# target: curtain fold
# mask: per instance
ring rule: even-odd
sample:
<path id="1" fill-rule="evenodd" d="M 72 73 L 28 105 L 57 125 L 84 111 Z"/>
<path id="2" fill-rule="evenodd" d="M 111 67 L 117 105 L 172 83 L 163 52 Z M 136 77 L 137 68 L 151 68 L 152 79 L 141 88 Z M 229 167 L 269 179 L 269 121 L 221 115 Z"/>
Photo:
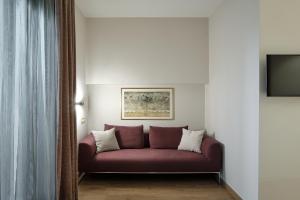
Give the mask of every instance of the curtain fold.
<path id="1" fill-rule="evenodd" d="M 59 35 L 59 125 L 57 145 L 57 199 L 64 200 L 74 200 L 78 199 L 78 194 L 77 190 L 78 186 L 77 161 L 77 145 L 76 126 L 75 103 L 76 77 L 76 68 L 75 29 L 75 13 L 74 0 L 63 0 L 65 1 L 56 0 L 56 5 Z"/>
<path id="2" fill-rule="evenodd" d="M 58 113 L 57 107 L 58 85 L 58 56 L 57 35 L 55 9 L 55 2 L 52 0 L 0 0 L 0 7 L 0 123 L 0 199 L 7 200 L 22 199 L 27 200 L 51 200 L 56 198 L 56 170 L 55 166 L 56 160 L 57 119 Z"/>

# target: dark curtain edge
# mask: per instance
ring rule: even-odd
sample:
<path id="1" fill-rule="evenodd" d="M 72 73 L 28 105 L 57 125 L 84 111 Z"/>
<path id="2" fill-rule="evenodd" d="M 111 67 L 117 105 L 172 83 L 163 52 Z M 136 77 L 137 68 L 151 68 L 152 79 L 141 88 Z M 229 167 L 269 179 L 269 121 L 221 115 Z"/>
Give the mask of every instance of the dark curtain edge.
<path id="1" fill-rule="evenodd" d="M 56 0 L 55 3 L 57 20 L 59 53 L 59 91 L 58 112 L 59 114 L 58 119 L 57 152 L 57 160 L 56 169 L 57 175 L 56 188 L 57 200 L 64 200 L 68 199 L 73 200 L 77 200 L 78 196 L 77 149 L 76 118 L 75 108 L 74 105 L 76 89 L 76 69 L 75 20 L 75 9 L 74 0 L 63 0 L 65 1 Z"/>

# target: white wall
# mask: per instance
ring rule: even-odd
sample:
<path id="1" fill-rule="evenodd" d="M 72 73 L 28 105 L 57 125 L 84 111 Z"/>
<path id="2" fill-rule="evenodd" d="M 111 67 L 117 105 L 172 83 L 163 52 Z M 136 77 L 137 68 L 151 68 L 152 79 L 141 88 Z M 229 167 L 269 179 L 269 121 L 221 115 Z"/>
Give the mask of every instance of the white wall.
<path id="1" fill-rule="evenodd" d="M 211 133 L 215 133 L 217 139 L 223 143 L 225 151 L 224 156 L 224 179 L 244 200 L 258 200 L 258 143 L 259 121 L 259 0 L 226 0 L 216 11 L 209 21 L 210 31 L 210 53 L 209 84 L 207 88 L 206 107 L 206 126 Z"/>
<path id="2" fill-rule="evenodd" d="M 208 18 L 87 18 L 88 57 L 88 65 L 86 69 L 86 84 L 132 84 L 136 85 L 143 84 L 165 84 L 188 83 L 206 83 L 208 79 Z"/>
<path id="3" fill-rule="evenodd" d="M 149 125 L 175 126 L 188 125 L 192 128 L 197 129 L 204 128 L 204 104 L 205 98 L 204 89 L 204 85 L 208 80 L 208 18 L 88 18 L 87 23 L 88 65 L 86 69 L 86 83 L 89 84 L 89 122 L 88 129 L 103 129 L 103 124 L 105 123 L 129 125 L 144 124 L 147 131 Z M 121 87 L 171 87 L 175 88 L 175 120 L 121 120 Z"/>
<path id="4" fill-rule="evenodd" d="M 300 158 L 299 154 L 300 150 L 300 98 L 296 97 L 290 98 L 266 97 L 266 76 L 266 54 L 300 54 L 300 11 L 299 13 L 300 4 L 300 0 L 261 0 L 261 8 L 260 12 L 261 16 L 261 76 L 260 115 L 261 115 L 260 126 L 260 200 L 283 200 L 281 199 L 291 200 L 300 199 L 300 193 L 299 189 L 300 181 Z"/>
<path id="5" fill-rule="evenodd" d="M 183 126 L 188 125 L 192 129 L 203 129 L 204 127 L 205 92 L 204 85 L 198 84 L 188 84 L 166 85 L 163 87 L 170 87 L 174 88 L 175 100 L 175 120 L 121 120 L 121 87 L 130 87 L 130 85 L 92 85 L 88 85 L 89 101 L 89 130 L 103 130 L 104 123 L 123 125 L 144 125 L 145 131 L 148 131 L 149 125 L 164 126 Z M 138 85 L 139 88 L 142 85 Z M 136 86 L 131 86 L 132 87 L 138 87 Z"/>
<path id="6" fill-rule="evenodd" d="M 79 102 L 83 100 L 87 103 L 87 88 L 85 84 L 85 70 L 87 58 L 86 57 L 86 20 L 79 9 L 76 6 L 75 10 L 76 42 L 76 68 L 77 72 L 76 77 L 76 102 Z M 77 128 L 77 137 L 78 143 L 87 133 L 87 121 L 86 123 L 87 115 L 87 104 L 83 105 L 85 106 L 76 106 Z"/>

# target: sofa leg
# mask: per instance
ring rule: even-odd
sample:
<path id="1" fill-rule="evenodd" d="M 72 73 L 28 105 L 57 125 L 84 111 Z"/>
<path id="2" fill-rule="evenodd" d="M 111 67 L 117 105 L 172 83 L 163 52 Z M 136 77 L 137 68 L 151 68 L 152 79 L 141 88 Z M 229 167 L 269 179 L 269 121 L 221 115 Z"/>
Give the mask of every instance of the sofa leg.
<path id="1" fill-rule="evenodd" d="M 83 172 L 79 175 L 78 180 L 79 185 L 80 183 L 86 174 L 87 173 Z"/>
<path id="2" fill-rule="evenodd" d="M 217 181 L 220 186 L 222 181 L 221 178 L 221 172 L 217 172 Z"/>

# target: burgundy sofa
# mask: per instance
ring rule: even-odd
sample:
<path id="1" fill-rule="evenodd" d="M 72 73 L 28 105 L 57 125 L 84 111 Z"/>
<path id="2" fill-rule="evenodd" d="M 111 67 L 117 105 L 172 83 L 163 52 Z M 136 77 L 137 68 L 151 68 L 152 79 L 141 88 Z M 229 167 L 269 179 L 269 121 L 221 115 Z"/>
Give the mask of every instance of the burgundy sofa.
<path id="1" fill-rule="evenodd" d="M 105 130 L 115 127 L 116 129 L 116 136 L 121 150 L 97 153 L 96 152 L 96 146 L 94 138 L 91 134 L 87 135 L 79 144 L 79 171 L 87 173 L 217 173 L 220 177 L 220 173 L 222 168 L 222 144 L 215 139 L 209 136 L 204 136 L 201 147 L 200 147 L 202 154 L 186 151 L 181 151 L 177 150 L 181 137 L 183 127 L 172 128 L 158 127 L 150 127 L 149 133 L 143 133 L 143 126 L 130 127 L 105 125 Z"/>

